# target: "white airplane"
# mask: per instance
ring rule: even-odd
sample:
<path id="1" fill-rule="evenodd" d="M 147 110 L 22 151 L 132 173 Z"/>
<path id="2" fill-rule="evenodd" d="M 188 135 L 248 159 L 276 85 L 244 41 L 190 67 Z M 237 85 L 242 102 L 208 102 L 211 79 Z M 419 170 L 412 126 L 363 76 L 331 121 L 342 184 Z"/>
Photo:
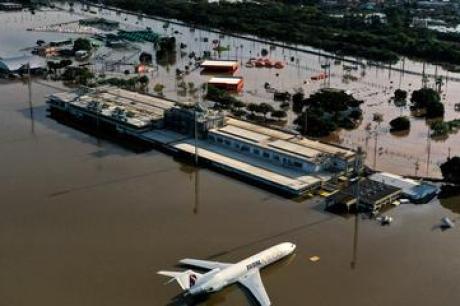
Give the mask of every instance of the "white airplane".
<path id="1" fill-rule="evenodd" d="M 271 303 L 263 285 L 260 275 L 259 270 L 293 253 L 297 246 L 292 243 L 286 242 L 274 246 L 259 253 L 234 264 L 220 262 L 191 259 L 184 259 L 179 261 L 181 264 L 198 267 L 204 269 L 210 270 L 208 273 L 202 274 L 189 270 L 181 272 L 163 271 L 159 271 L 158 274 L 168 276 L 173 278 L 169 282 L 176 280 L 185 292 L 185 295 L 190 295 L 194 296 L 216 292 L 227 286 L 237 282 L 249 290 L 261 306 L 269 306 Z"/>

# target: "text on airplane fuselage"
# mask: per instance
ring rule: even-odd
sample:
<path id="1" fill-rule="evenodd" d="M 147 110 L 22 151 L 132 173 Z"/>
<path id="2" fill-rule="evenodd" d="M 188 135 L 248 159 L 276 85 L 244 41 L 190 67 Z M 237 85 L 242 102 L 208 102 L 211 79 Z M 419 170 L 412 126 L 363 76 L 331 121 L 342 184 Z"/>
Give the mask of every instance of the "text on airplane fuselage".
<path id="1" fill-rule="evenodd" d="M 252 269 L 262 265 L 262 264 L 260 260 L 256 260 L 258 261 L 255 261 L 251 263 L 246 266 L 247 270 L 248 271 Z"/>

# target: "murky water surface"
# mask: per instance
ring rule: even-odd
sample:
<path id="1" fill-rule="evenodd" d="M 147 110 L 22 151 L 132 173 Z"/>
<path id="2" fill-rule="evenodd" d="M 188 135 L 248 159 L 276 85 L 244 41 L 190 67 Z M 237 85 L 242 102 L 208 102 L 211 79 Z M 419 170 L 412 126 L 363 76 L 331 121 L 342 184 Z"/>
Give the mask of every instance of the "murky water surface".
<path id="1" fill-rule="evenodd" d="M 27 85 L 20 82 L 1 81 L 0 86 L 0 265 L 0 305 L 16 306 L 35 305 L 95 305 L 182 305 L 171 300 L 180 292 L 176 284 L 164 285 L 165 279 L 154 274 L 158 269 L 174 269 L 178 259 L 189 257 L 234 262 L 281 241 L 292 241 L 298 245 L 296 255 L 263 271 L 262 277 L 274 305 L 458 305 L 460 298 L 458 287 L 460 282 L 460 231 L 456 229 L 441 232 L 437 226 L 443 215 L 457 220 L 459 216 L 435 202 L 426 206 L 403 205 L 387 212 L 396 219 L 390 227 L 381 227 L 375 221 L 353 217 L 346 218 L 324 212 L 322 204 L 315 200 L 297 203 L 208 170 L 203 169 L 198 172 L 166 155 L 153 150 L 140 153 L 57 122 L 47 116 L 45 97 L 57 90 L 35 83 L 32 87 L 32 102 L 28 100 Z M 22 13 L 14 15 L 0 14 L 0 21 L 4 30 L 0 34 L 0 54 L 4 55 L 34 43 L 37 37 L 20 29 L 32 24 L 76 18 L 60 12 L 49 12 L 45 15 Z M 200 305 L 249 305 L 247 297 L 238 287 L 233 286 L 204 300 Z M 424 121 L 393 150 L 403 150 L 406 145 L 416 150 L 415 145 L 426 134 Z M 455 147 L 456 135 L 444 143 L 439 143 L 441 155 L 447 146 Z M 389 82 L 388 73 L 374 71 L 367 74 L 381 75 L 374 82 Z M 449 83 L 454 96 L 458 83 Z M 341 133 L 343 139 L 350 139 L 352 132 Z M 321 261 L 314 263 L 308 257 L 319 256 Z M 382 102 L 381 109 L 389 109 L 388 103 Z"/>

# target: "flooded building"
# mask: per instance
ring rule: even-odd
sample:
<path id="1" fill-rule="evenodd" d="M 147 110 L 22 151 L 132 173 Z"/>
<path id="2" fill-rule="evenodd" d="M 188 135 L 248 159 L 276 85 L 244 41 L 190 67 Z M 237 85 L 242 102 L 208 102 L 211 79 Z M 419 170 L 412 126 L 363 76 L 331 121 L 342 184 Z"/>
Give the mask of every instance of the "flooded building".
<path id="1" fill-rule="evenodd" d="M 0 73 L 9 74 L 25 74 L 30 70 L 31 74 L 47 68 L 46 63 L 41 57 L 35 56 L 16 56 L 12 57 L 4 58 L 0 59 Z"/>
<path id="2" fill-rule="evenodd" d="M 239 67 L 239 65 L 237 61 L 224 60 L 206 60 L 201 63 L 200 67 L 203 68 L 203 73 L 220 73 L 233 74 Z"/>
<path id="3" fill-rule="evenodd" d="M 369 179 L 375 181 L 383 183 L 401 189 L 403 196 L 407 197 L 411 202 L 416 203 L 426 203 L 433 199 L 437 195 L 438 191 L 437 187 L 431 184 L 424 182 L 420 182 L 393 174 L 389 173 L 381 172 L 369 176 Z"/>
<path id="4" fill-rule="evenodd" d="M 1 10 L 6 11 L 15 11 L 22 10 L 23 6 L 22 5 L 18 3 L 8 2 L 3 2 L 1 3 L 0 4 L 0 12 Z"/>
<path id="5" fill-rule="evenodd" d="M 111 87 L 106 87 L 82 93 L 59 93 L 50 96 L 48 100 L 51 109 L 63 112 L 78 119 L 96 121 L 98 125 L 105 124 L 120 133 L 127 134 L 141 140 L 158 145 L 171 153 L 194 158 L 212 167 L 291 196 L 299 196 L 318 189 L 328 182 L 333 181 L 339 177 L 346 178 L 356 173 L 363 165 L 359 156 L 353 151 L 340 147 L 308 139 L 292 133 L 228 117 L 221 112 L 205 108 L 198 104 L 182 105 L 174 101 Z"/>
<path id="6" fill-rule="evenodd" d="M 401 189 L 381 182 L 375 181 L 365 178 L 355 183 L 340 191 L 338 191 L 330 195 L 326 200 L 326 208 L 333 206 L 345 208 L 348 211 L 353 208 L 357 208 L 362 211 L 378 212 L 384 207 L 393 203 L 401 197 Z"/>
<path id="7" fill-rule="evenodd" d="M 214 87 L 225 90 L 230 91 L 238 92 L 242 91 L 244 84 L 243 78 L 241 77 L 213 77 L 208 81 L 208 85 L 214 86 Z"/>
<path id="8" fill-rule="evenodd" d="M 89 18 L 87 19 L 81 19 L 78 21 L 80 25 L 85 26 L 89 26 L 98 28 L 104 31 L 109 31 L 107 32 L 113 31 L 119 28 L 119 22 L 114 21 L 103 18 Z"/>
<path id="9" fill-rule="evenodd" d="M 163 127 L 164 112 L 174 107 L 174 102 L 166 99 L 137 93 L 117 88 L 109 87 L 87 91 L 85 94 L 69 93 L 59 93 L 51 95 L 48 100 L 49 106 L 53 109 L 63 111 L 70 114 L 75 117 L 83 119 L 91 119 L 103 122 L 113 127 L 119 132 L 135 135 L 155 128 L 159 128 Z"/>
<path id="10" fill-rule="evenodd" d="M 182 134 L 194 136 L 196 132 L 199 138 L 206 138 L 209 130 L 223 126 L 226 117 L 220 112 L 204 109 L 198 105 L 186 106 L 171 108 L 165 112 L 165 128 Z"/>
<path id="11" fill-rule="evenodd" d="M 243 121 L 235 119 L 228 119 L 225 126 L 217 129 L 210 130 L 208 137 L 211 142 L 219 144 L 236 151 L 243 152 L 250 156 L 261 159 L 278 166 L 294 169 L 305 173 L 316 174 L 331 172 L 335 172 L 339 175 L 347 175 L 354 171 L 356 166 L 356 161 L 354 152 L 338 147 L 328 145 L 299 136 L 295 135 Z"/>

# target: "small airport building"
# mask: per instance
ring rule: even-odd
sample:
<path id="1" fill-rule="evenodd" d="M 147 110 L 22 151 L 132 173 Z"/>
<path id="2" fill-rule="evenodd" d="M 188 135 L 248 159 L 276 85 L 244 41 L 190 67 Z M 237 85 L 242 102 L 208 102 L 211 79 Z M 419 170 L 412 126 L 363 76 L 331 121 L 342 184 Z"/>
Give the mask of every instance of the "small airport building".
<path id="1" fill-rule="evenodd" d="M 384 172 L 380 172 L 369 176 L 369 179 L 375 181 L 379 182 L 398 188 L 402 190 L 402 195 L 407 198 L 413 203 L 426 203 L 432 200 L 437 194 L 439 190 L 435 185 L 426 182 L 422 182 L 416 181 L 412 179 L 405 178 L 401 176 L 389 173 Z"/>
<path id="2" fill-rule="evenodd" d="M 242 77 L 213 77 L 208 81 L 208 85 L 213 86 L 220 89 L 228 91 L 239 92 L 243 91 L 244 82 Z"/>
<path id="3" fill-rule="evenodd" d="M 401 197 L 401 189 L 384 183 L 365 178 L 352 184 L 342 190 L 334 192 L 326 198 L 326 209 L 335 206 L 335 207 L 349 212 L 353 208 L 362 211 L 377 212 L 386 206 L 390 205 L 396 201 Z"/>
<path id="4" fill-rule="evenodd" d="M 222 60 L 206 60 L 201 63 L 200 67 L 203 68 L 203 73 L 214 73 L 231 74 L 235 73 L 235 71 L 239 68 L 239 64 L 238 61 Z"/>

